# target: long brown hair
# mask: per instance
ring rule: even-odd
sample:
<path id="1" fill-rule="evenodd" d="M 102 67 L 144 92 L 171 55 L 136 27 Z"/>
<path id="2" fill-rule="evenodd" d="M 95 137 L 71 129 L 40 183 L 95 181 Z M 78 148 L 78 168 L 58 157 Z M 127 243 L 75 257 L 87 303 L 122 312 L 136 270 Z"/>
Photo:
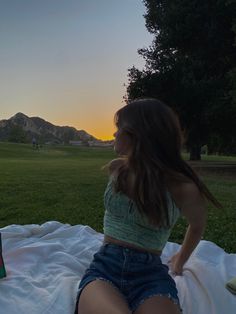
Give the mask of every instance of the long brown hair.
<path id="1" fill-rule="evenodd" d="M 148 217 L 151 224 L 161 226 L 170 226 L 170 219 L 168 213 L 166 192 L 168 189 L 168 181 L 172 180 L 175 182 L 194 182 L 202 195 L 216 206 L 221 207 L 220 203 L 213 196 L 191 167 L 184 161 L 181 155 L 181 151 L 183 142 L 183 137 L 178 117 L 172 109 L 157 99 L 149 98 L 141 98 L 130 102 L 115 113 L 114 120 L 115 124 L 119 131 L 125 134 L 131 143 L 129 151 L 124 162 L 118 168 L 116 172 L 116 178 L 114 186 L 116 192 L 121 192 L 126 193 L 127 189 L 127 179 L 130 174 L 134 174 L 133 198 L 140 212 Z"/>

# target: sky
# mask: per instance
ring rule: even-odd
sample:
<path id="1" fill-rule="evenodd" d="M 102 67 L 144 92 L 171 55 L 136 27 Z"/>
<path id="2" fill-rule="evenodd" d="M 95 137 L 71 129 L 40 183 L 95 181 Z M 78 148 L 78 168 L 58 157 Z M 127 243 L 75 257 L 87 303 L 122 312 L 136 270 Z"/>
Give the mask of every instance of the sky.
<path id="1" fill-rule="evenodd" d="M 97 138 L 105 140 L 112 139 L 115 128 L 113 122 L 114 113 L 125 104 L 123 97 L 126 91 L 125 85 L 128 81 L 128 68 L 134 66 L 140 69 L 144 68 L 144 60 L 137 52 L 138 48 L 148 47 L 152 41 L 152 36 L 148 32 L 145 26 L 145 7 L 142 0 L 0 0 L 0 119 L 8 119 L 19 111 L 30 117 L 37 116 L 56 125 L 63 126 L 67 125 L 84 130 Z"/>

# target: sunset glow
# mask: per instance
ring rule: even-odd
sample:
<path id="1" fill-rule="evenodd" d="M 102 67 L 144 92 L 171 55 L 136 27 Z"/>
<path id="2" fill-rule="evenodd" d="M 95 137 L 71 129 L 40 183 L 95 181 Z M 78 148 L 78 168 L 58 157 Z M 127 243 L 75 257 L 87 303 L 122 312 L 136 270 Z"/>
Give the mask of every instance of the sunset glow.
<path id="1" fill-rule="evenodd" d="M 137 49 L 150 45 L 152 38 L 145 28 L 145 21 L 143 16 L 145 9 L 142 1 L 112 0 L 21 0 L 23 1 L 14 0 L 1 2 L 0 19 L 0 39 L 1 43 L 0 74 L 0 119 L 8 119 L 19 111 L 30 117 L 38 116 L 56 125 L 67 125 L 84 130 L 97 138 L 105 140 L 112 139 L 115 129 L 113 123 L 113 116 L 117 109 L 124 105 L 123 98 L 126 91 L 123 83 L 127 84 L 127 70 L 134 65 L 139 68 L 144 67 L 144 60 L 137 54 Z"/>

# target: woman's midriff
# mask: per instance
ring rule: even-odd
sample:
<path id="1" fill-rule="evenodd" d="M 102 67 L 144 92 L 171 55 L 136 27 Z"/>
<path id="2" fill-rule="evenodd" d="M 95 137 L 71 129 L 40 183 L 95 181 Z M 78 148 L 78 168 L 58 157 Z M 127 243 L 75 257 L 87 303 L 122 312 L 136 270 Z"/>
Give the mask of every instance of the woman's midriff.
<path id="1" fill-rule="evenodd" d="M 160 256 L 162 253 L 162 251 L 158 250 L 144 249 L 140 247 L 124 241 L 119 240 L 109 236 L 105 235 L 104 236 L 104 244 L 109 243 L 115 244 L 126 247 L 135 249 L 141 252 L 147 252 L 158 255 Z"/>

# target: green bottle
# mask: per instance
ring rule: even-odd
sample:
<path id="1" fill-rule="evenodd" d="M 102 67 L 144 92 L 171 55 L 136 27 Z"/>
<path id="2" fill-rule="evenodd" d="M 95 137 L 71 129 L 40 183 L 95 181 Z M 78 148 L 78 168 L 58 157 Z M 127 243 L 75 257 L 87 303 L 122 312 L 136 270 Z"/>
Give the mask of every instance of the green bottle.
<path id="1" fill-rule="evenodd" d="M 2 278 L 6 277 L 6 272 L 4 263 L 2 255 L 2 245 L 1 236 L 1 232 L 0 234 L 0 278 Z"/>

